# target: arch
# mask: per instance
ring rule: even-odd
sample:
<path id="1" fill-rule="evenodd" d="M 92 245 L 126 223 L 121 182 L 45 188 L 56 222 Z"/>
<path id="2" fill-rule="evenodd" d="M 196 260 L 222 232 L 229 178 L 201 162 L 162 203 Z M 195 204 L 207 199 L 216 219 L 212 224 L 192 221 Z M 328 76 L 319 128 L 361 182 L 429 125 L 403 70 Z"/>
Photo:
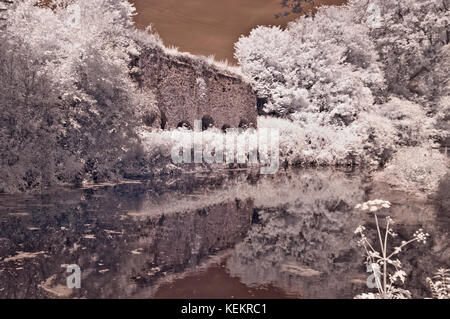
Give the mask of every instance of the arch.
<path id="1" fill-rule="evenodd" d="M 167 118 L 164 112 L 162 110 L 161 113 L 161 129 L 165 129 L 167 124 Z"/>
<path id="2" fill-rule="evenodd" d="M 142 119 L 144 124 L 145 125 L 149 127 L 153 126 L 153 125 L 157 118 L 157 115 L 155 113 L 151 112 L 145 114 Z"/>
<path id="3" fill-rule="evenodd" d="M 264 110 L 265 106 L 268 102 L 268 99 L 266 98 L 257 98 L 257 110 L 259 115 L 264 115 L 267 113 Z"/>
<path id="4" fill-rule="evenodd" d="M 232 127 L 228 124 L 224 124 L 221 129 L 223 132 L 227 132 L 225 131 L 230 128 Z"/>
<path id="5" fill-rule="evenodd" d="M 206 130 L 214 126 L 214 119 L 209 115 L 204 115 L 201 120 L 202 122 L 202 131 Z"/>
<path id="6" fill-rule="evenodd" d="M 193 129 L 192 128 L 191 124 L 187 121 L 185 120 L 183 120 L 179 122 L 177 126 L 177 128 L 184 128 L 189 130 Z"/>
<path id="7" fill-rule="evenodd" d="M 238 128 L 247 129 L 249 126 L 249 122 L 245 119 L 241 119 L 239 123 Z"/>

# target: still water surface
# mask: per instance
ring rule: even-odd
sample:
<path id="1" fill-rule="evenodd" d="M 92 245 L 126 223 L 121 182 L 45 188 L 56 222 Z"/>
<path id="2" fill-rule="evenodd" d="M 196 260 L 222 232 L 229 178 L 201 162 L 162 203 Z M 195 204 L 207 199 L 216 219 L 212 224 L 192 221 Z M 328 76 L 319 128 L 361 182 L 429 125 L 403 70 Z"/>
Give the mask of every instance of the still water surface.
<path id="1" fill-rule="evenodd" d="M 381 198 L 393 202 L 392 214 L 400 240 L 409 238 L 420 226 L 432 235 L 427 245 L 414 244 L 400 255 L 407 275 L 408 287 L 415 297 L 429 296 L 425 278 L 438 268 L 449 266 L 450 247 L 448 239 L 449 217 L 434 200 L 423 196 L 411 196 L 386 186 L 373 184 L 369 176 L 361 172 L 348 172 L 332 170 L 300 170 L 280 173 L 274 176 L 259 176 L 242 172 L 220 179 L 212 186 L 194 182 L 194 176 L 187 176 L 174 186 L 156 187 L 144 182 L 82 189 L 62 189 L 39 195 L 0 195 L 0 298 L 314 298 L 350 298 L 366 289 L 365 284 L 367 276 L 360 249 L 356 244 L 353 232 L 360 223 L 373 230 L 374 224 L 370 215 L 353 209 L 356 204 L 370 199 Z M 81 289 L 66 288 L 66 268 L 70 263 L 79 265 L 82 273 Z"/>

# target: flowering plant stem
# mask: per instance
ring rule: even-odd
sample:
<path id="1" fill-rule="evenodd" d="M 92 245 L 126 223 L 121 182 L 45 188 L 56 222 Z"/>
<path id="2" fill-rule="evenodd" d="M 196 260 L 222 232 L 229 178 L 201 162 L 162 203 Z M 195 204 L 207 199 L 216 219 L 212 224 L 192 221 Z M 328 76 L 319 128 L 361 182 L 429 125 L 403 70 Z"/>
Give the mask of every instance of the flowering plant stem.
<path id="1" fill-rule="evenodd" d="M 361 238 L 358 242 L 364 248 L 366 255 L 366 264 L 370 266 L 369 270 L 374 272 L 376 288 L 378 289 L 378 296 L 384 299 L 393 298 L 403 298 L 411 295 L 408 291 L 394 287 L 394 283 L 399 279 L 403 283 L 407 274 L 401 268 L 401 262 L 397 259 L 394 260 L 391 258 L 400 253 L 404 247 L 413 242 L 417 241 L 425 243 L 426 239 L 429 234 L 425 234 L 421 228 L 415 232 L 413 238 L 407 241 L 403 241 L 399 247 L 394 247 L 394 251 L 388 255 L 388 241 L 389 235 L 396 238 L 397 234 L 393 232 L 392 225 L 394 222 L 388 215 L 386 218 L 386 226 L 384 234 L 381 229 L 377 211 L 383 209 L 389 209 L 391 205 L 388 201 L 374 200 L 356 206 L 356 208 L 360 208 L 364 211 L 370 211 L 374 216 L 380 248 L 380 253 L 372 246 L 364 232 L 366 227 L 360 226 L 356 229 L 355 234 L 359 234 Z M 392 276 L 388 272 L 388 263 L 395 267 L 395 272 Z M 383 266 L 382 274 L 383 278 L 382 284 L 380 279 L 381 275 L 380 266 Z"/>

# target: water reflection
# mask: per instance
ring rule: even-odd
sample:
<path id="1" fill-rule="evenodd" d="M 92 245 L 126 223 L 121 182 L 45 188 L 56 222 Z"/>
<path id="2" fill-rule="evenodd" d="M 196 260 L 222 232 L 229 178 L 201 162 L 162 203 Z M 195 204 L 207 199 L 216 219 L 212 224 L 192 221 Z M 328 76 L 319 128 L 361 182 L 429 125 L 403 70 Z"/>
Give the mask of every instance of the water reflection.
<path id="1" fill-rule="evenodd" d="M 326 170 L 281 171 L 277 176 L 261 176 L 242 173 L 209 187 L 189 177 L 181 184 L 189 186 L 166 189 L 156 189 L 143 184 L 129 184 L 82 190 L 62 190 L 39 196 L 0 196 L 0 298 L 47 298 L 70 297 L 102 298 L 111 297 L 181 297 L 297 297 L 348 298 L 363 290 L 367 275 L 352 234 L 358 224 L 365 223 L 367 227 L 373 226 L 369 215 L 353 210 L 354 205 L 370 198 L 383 198 L 393 202 L 392 217 L 397 220 L 400 240 L 411 235 L 417 227 L 422 227 L 432 234 L 432 240 L 424 247 L 411 247 L 402 256 L 412 292 L 417 296 L 427 295 L 425 279 L 437 268 L 449 266 L 448 221 L 436 207 L 436 202 L 425 198 L 411 198 L 400 192 L 395 192 L 384 185 L 373 185 L 365 174 Z M 82 271 L 82 289 L 69 290 L 65 285 L 66 279 L 65 267 L 69 264 L 79 264 Z"/>

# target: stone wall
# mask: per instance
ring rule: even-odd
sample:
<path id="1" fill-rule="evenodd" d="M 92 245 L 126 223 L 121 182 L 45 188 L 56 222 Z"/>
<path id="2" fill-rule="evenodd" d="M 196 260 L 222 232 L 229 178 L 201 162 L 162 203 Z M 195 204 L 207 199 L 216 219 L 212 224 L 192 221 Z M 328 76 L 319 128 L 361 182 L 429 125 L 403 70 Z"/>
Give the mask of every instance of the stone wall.
<path id="1" fill-rule="evenodd" d="M 251 87 L 240 75 L 226 68 L 214 64 L 203 57 L 199 57 L 184 53 L 173 52 L 158 46 L 145 48 L 137 63 L 142 71 L 137 78 L 141 85 L 152 90 L 155 94 L 161 114 L 160 124 L 163 129 L 173 129 L 185 123 L 193 128 L 194 121 L 204 119 L 203 124 L 207 126 L 206 118 L 211 118 L 217 128 L 248 126 L 256 126 L 257 115 L 256 104 L 256 96 Z"/>
<path id="2" fill-rule="evenodd" d="M 12 0 L 0 0 L 0 29 L 4 27 L 4 23 L 6 19 L 4 16 L 6 12 L 7 9 L 12 5 L 14 1 Z"/>

